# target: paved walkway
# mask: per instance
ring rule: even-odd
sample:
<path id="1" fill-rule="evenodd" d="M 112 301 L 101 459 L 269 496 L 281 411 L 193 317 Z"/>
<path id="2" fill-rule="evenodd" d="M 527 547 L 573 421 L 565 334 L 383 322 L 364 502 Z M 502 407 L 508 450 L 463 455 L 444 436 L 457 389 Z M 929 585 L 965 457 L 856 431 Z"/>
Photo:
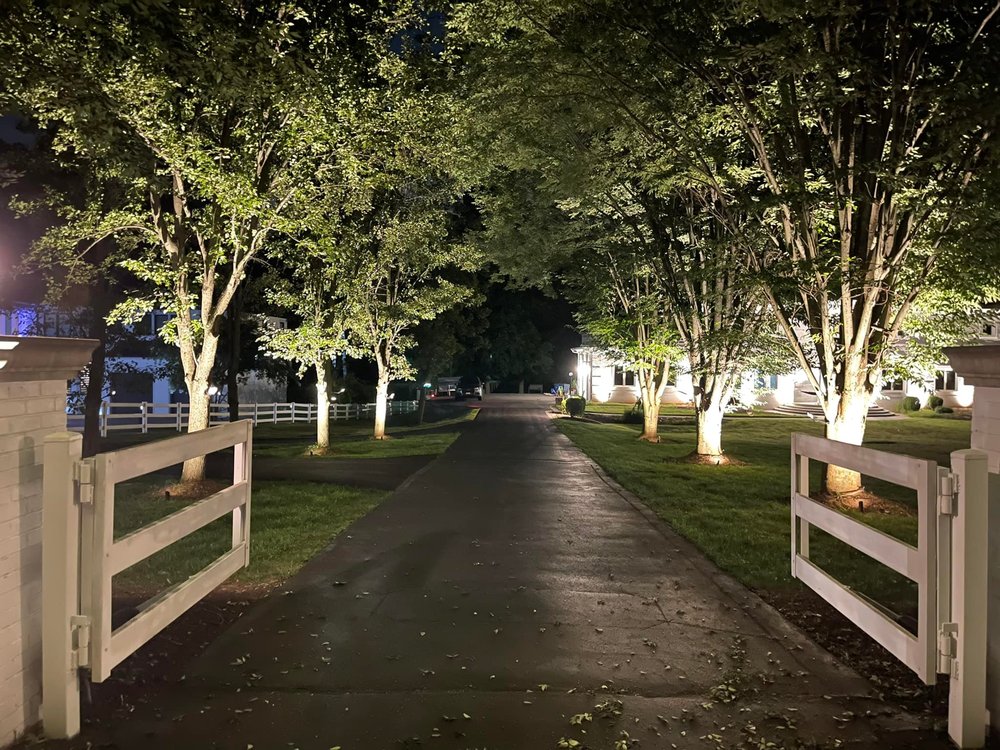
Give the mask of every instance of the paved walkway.
<path id="1" fill-rule="evenodd" d="M 695 550 L 609 484 L 554 427 L 545 412 L 550 398 L 493 396 L 455 444 L 311 563 L 286 589 L 263 602 L 214 643 L 181 684 L 130 720 L 113 727 L 107 741 L 120 748 L 280 748 L 366 750 L 413 748 L 528 750 L 557 748 L 561 738 L 574 738 L 587 748 L 666 748 L 796 747 L 799 738 L 813 747 L 915 748 L 947 746 L 911 731 L 915 725 L 869 697 L 868 683 L 838 664 L 756 598 L 717 572 Z"/>

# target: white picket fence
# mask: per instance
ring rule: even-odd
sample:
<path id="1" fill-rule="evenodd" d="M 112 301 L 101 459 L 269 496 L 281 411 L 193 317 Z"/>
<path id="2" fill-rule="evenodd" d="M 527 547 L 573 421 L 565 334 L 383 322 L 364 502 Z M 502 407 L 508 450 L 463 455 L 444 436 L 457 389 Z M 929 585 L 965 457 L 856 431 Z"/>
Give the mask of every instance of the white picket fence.
<path id="1" fill-rule="evenodd" d="M 172 429 L 178 432 L 185 431 L 188 421 L 189 403 L 148 403 L 102 402 L 100 413 L 100 434 L 105 437 L 110 431 L 128 431 L 145 433 L 153 429 Z M 239 408 L 239 419 L 251 419 L 253 424 L 315 422 L 318 414 L 318 404 L 289 402 L 285 403 L 263 403 L 241 404 Z M 374 418 L 375 404 L 344 404 L 334 403 L 329 405 L 330 419 L 337 421 Z M 228 403 L 214 403 L 209 405 L 211 425 L 230 423 Z M 389 414 L 394 415 L 416 412 L 418 402 L 389 400 Z M 71 414 L 66 417 L 68 430 L 83 431 L 84 415 Z"/>

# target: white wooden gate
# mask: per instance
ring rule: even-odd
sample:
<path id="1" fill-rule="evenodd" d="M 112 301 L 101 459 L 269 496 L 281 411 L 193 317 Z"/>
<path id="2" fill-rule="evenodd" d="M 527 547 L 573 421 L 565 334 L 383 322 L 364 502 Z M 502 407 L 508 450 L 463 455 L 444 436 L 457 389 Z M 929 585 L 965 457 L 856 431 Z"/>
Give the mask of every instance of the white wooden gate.
<path id="1" fill-rule="evenodd" d="M 987 455 L 979 451 L 965 450 L 952 452 L 952 472 L 940 467 L 934 462 L 798 433 L 791 439 L 791 576 L 798 578 L 910 668 L 928 685 L 935 683 L 938 674 L 950 674 L 949 734 L 962 749 L 983 747 L 986 729 L 985 704 L 987 501 Z M 915 547 L 809 498 L 810 459 L 844 468 L 917 491 L 918 543 Z M 824 571 L 810 557 L 810 529 L 814 526 L 915 582 L 918 590 L 917 633 L 907 631 L 883 609 Z"/>
<path id="2" fill-rule="evenodd" d="M 245 420 L 165 440 L 149 443 L 80 460 L 80 436 L 69 432 L 46 437 L 43 488 L 43 718 L 46 734 L 51 737 L 71 737 L 79 731 L 79 668 L 89 668 L 92 681 L 105 681 L 113 668 L 249 562 L 252 437 L 252 422 Z M 234 447 L 232 482 L 226 488 L 122 537 L 114 539 L 115 485 L 187 460 Z M 140 605 L 138 614 L 117 628 L 112 628 L 112 579 L 116 575 L 227 514 L 232 514 L 232 537 L 229 551 L 184 581 L 178 583 Z"/>

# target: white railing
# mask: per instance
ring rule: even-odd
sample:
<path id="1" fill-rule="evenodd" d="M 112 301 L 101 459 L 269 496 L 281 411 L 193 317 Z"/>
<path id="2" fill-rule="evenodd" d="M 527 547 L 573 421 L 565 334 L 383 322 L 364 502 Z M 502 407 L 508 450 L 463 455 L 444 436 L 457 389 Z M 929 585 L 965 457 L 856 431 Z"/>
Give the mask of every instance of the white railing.
<path id="1" fill-rule="evenodd" d="M 933 462 L 798 433 L 791 440 L 791 572 L 900 660 L 929 685 L 936 683 L 937 674 L 950 674 L 949 735 L 962 748 L 982 748 L 985 738 L 986 573 L 987 477 L 986 454 L 969 450 L 952 452 L 952 473 Z M 837 466 L 914 490 L 917 497 L 917 546 L 913 546 L 809 498 L 810 460 Z M 810 529 L 814 526 L 918 584 L 917 633 L 907 631 L 881 607 L 831 576 L 810 559 Z"/>
<path id="2" fill-rule="evenodd" d="M 249 562 L 252 437 L 252 422 L 245 420 L 157 442 L 106 453 L 81 461 L 81 435 L 61 432 L 45 439 L 43 486 L 43 682 L 45 731 L 51 737 L 71 737 L 79 731 L 79 668 L 87 667 L 94 682 L 106 680 L 113 668 Z M 187 460 L 234 447 L 232 484 L 122 537 L 114 539 L 115 491 L 118 484 Z M 198 572 L 138 606 L 138 614 L 116 628 L 112 626 L 112 578 L 229 513 L 232 517 L 231 549 Z"/>
<path id="3" fill-rule="evenodd" d="M 145 433 L 155 429 L 172 429 L 178 432 L 184 431 L 187 426 L 190 407 L 188 403 L 118 402 L 102 402 L 99 419 L 101 435 L 106 437 L 110 431 L 128 431 Z M 315 422 L 318 414 L 318 406 L 313 403 L 242 403 L 239 408 L 239 418 L 252 420 L 253 424 Z M 360 419 L 374 416 L 375 404 L 344 404 L 334 403 L 329 406 L 330 419 L 334 421 Z M 210 425 L 229 423 L 229 405 L 224 403 L 211 403 L 210 408 Z M 390 400 L 388 414 L 395 415 L 416 412 L 417 401 L 400 401 Z M 83 431 L 84 415 L 72 414 L 67 416 L 68 430 Z"/>

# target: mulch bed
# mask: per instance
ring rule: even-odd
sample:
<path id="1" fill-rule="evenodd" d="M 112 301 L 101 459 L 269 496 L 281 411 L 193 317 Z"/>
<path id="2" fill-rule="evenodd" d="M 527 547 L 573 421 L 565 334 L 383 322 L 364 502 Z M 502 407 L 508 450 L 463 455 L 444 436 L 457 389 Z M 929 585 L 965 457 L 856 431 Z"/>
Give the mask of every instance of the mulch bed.
<path id="1" fill-rule="evenodd" d="M 800 591 L 776 592 L 757 592 L 786 618 L 808 634 L 813 640 L 870 682 L 882 699 L 900 706 L 911 712 L 925 714 L 944 721 L 947 717 L 948 689 L 948 676 L 939 676 L 937 685 L 927 687 L 903 664 L 812 591 L 804 589 Z"/>

